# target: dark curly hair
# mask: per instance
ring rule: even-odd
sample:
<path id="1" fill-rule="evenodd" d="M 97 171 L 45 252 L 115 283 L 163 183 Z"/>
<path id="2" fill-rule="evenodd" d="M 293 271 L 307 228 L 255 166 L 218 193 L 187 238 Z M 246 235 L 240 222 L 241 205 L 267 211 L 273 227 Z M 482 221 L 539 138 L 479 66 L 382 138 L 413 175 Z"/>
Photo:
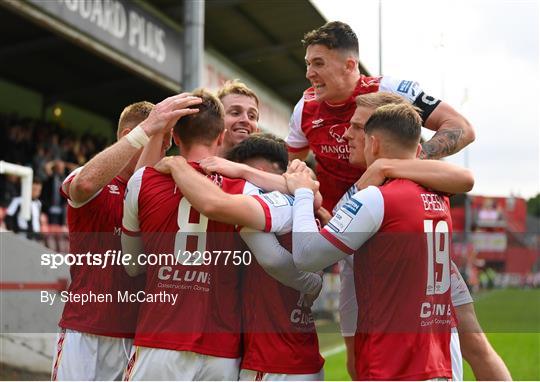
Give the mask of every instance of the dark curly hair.
<path id="1" fill-rule="evenodd" d="M 226 159 L 236 162 L 243 163 L 248 160 L 258 158 L 266 160 L 272 163 L 276 163 L 282 172 L 287 171 L 288 159 L 288 155 L 285 141 L 271 134 L 265 133 L 252 134 L 252 135 L 232 148 L 227 154 Z"/>

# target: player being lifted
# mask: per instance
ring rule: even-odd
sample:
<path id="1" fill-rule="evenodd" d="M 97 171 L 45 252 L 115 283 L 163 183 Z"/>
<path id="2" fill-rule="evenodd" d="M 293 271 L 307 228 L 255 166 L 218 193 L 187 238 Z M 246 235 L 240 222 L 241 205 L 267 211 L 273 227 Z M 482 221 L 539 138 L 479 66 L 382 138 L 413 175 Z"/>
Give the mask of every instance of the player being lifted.
<path id="1" fill-rule="evenodd" d="M 305 91 L 302 98 L 295 107 L 290 122 L 289 134 L 287 141 L 291 160 L 296 158 L 304 160 L 310 150 L 315 154 L 317 165 L 316 171 L 320 182 L 320 191 L 324 198 L 324 207 L 331 212 L 334 205 L 350 186 L 360 178 L 365 168 L 353 168 L 348 164 L 349 148 L 343 136 L 356 107 L 355 99 L 358 95 L 376 92 L 391 92 L 404 97 L 410 102 L 422 110 L 423 123 L 426 128 L 437 131 L 433 138 L 423 144 L 421 158 L 436 159 L 453 154 L 474 140 L 474 132 L 467 120 L 446 103 L 426 94 L 416 82 L 401 80 L 389 77 L 368 77 L 360 74 L 358 39 L 350 26 L 342 22 L 330 22 L 304 35 L 303 43 L 306 48 L 306 77 L 313 85 Z"/>
<path id="2" fill-rule="evenodd" d="M 67 218 L 71 253 L 104 253 L 121 249 L 119 234 L 121 227 L 123 200 L 126 183 L 132 173 L 141 150 L 151 136 L 170 129 L 166 124 L 196 110 L 184 108 L 200 102 L 196 97 L 181 94 L 170 98 L 155 106 L 148 102 L 139 102 L 126 107 L 119 118 L 117 136 L 118 141 L 94 157 L 84 166 L 71 173 L 62 184 L 61 194 L 69 200 Z M 138 305 L 134 303 L 127 306 L 115 302 L 107 304 L 99 303 L 80 304 L 69 300 L 65 306 L 59 325 L 62 329 L 58 337 L 52 372 L 52 380 L 114 380 L 120 377 L 127 362 L 126 352 L 130 349 L 136 322 Z M 137 292 L 142 286 L 141 279 L 131 279 L 122 267 L 110 265 L 104 268 L 88 264 L 70 266 L 71 282 L 68 290 L 75 294 L 92 292 L 97 293 L 111 293 L 115 295 L 117 291 Z M 168 142 L 160 140 L 158 150 L 165 152 Z M 145 120 L 152 124 L 140 123 Z"/>
<path id="3" fill-rule="evenodd" d="M 203 262 L 192 262 L 188 266 L 184 261 L 146 266 L 145 294 L 152 295 L 169 292 L 176 294 L 182 303 L 174 306 L 165 301 L 146 302 L 141 304 L 131 361 L 123 377 L 134 380 L 146 379 L 189 380 L 234 380 L 238 378 L 240 358 L 240 309 L 240 267 L 226 262 L 225 255 Z M 173 178 L 147 166 L 137 171 L 129 181 L 124 210 L 122 244 L 125 253 L 135 254 L 148 253 L 180 253 L 189 255 L 194 249 L 215 254 L 238 249 L 234 226 L 220 223 L 201 214 L 193 208 L 175 184 Z M 224 134 L 223 107 L 215 97 L 204 91 L 193 93 L 204 101 L 198 106 L 198 113 L 183 118 L 175 125 L 173 137 L 183 156 L 194 168 L 199 169 L 196 162 L 219 151 Z M 280 232 L 292 223 L 280 217 L 281 210 L 278 203 L 259 194 L 259 190 L 243 180 L 233 180 L 217 175 L 211 178 L 223 191 L 240 194 L 254 193 L 258 211 L 263 214 L 257 228 Z M 131 275 L 144 271 L 139 265 L 130 268 Z M 272 195 L 279 201 L 288 200 L 282 195 Z"/>

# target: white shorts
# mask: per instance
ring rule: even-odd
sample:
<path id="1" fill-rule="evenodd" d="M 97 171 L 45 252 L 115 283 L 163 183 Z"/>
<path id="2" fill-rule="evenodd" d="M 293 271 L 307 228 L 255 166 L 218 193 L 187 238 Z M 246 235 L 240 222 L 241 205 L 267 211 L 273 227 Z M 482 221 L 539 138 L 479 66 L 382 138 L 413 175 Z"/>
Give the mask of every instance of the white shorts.
<path id="1" fill-rule="evenodd" d="M 257 371 L 245 369 L 241 369 L 240 374 L 239 380 L 248 381 L 324 381 L 324 371 L 322 368 L 318 373 L 312 374 L 279 374 L 259 372 Z"/>
<path id="2" fill-rule="evenodd" d="M 240 358 L 225 358 L 212 356 L 186 351 L 178 351 L 165 349 L 134 346 L 132 350 L 132 354 L 123 378 L 125 381 L 132 380 L 134 381 L 141 380 L 238 380 Z"/>
<path id="3" fill-rule="evenodd" d="M 131 349 L 133 340 L 131 339 L 101 336 L 79 332 L 68 329 L 63 329 L 57 336 L 56 350 L 54 356 L 51 376 L 51 380 L 120 380 L 123 372 L 128 362 L 128 355 Z"/>
<path id="4" fill-rule="evenodd" d="M 460 346 L 459 336 L 458 332 L 456 328 L 452 328 L 450 345 L 450 349 L 452 369 L 452 381 L 463 381 L 463 364 L 461 351 Z"/>

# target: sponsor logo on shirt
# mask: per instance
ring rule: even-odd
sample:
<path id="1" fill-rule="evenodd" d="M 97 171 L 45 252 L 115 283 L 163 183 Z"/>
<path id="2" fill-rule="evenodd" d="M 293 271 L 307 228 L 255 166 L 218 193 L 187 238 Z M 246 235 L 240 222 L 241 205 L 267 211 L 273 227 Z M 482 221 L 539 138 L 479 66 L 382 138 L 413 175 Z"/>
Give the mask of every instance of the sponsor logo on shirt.
<path id="1" fill-rule="evenodd" d="M 211 276 L 209 272 L 206 272 L 194 270 L 190 270 L 174 269 L 170 266 L 163 266 L 159 268 L 158 275 L 159 280 L 157 284 L 158 288 L 164 288 L 185 290 L 189 290 L 206 293 L 210 291 L 211 280 Z"/>
<path id="2" fill-rule="evenodd" d="M 329 135 L 333 138 L 339 143 L 345 143 L 346 141 L 343 137 L 345 133 L 346 129 L 343 125 L 335 124 L 331 126 L 329 131 Z"/>
<path id="3" fill-rule="evenodd" d="M 412 84 L 412 81 L 408 81 L 404 80 L 398 85 L 397 91 L 403 93 L 407 93 L 409 90 Z"/>
<path id="4" fill-rule="evenodd" d="M 423 302 L 421 306 L 419 315 L 421 319 L 420 325 L 423 327 L 437 325 L 451 325 L 451 304 L 441 304 L 437 303 Z"/>
<path id="5" fill-rule="evenodd" d="M 120 195 L 119 188 L 118 186 L 114 185 L 107 185 L 107 186 L 109 189 L 109 193 L 111 194 Z"/>
<path id="6" fill-rule="evenodd" d="M 322 126 L 324 122 L 324 119 L 320 118 L 322 119 L 313 120 L 312 123 L 312 128 L 318 128 Z"/>
<path id="7" fill-rule="evenodd" d="M 419 86 L 417 82 L 404 80 L 402 81 L 401 81 L 397 88 L 397 92 L 401 93 L 408 99 L 412 102 L 414 102 L 416 98 L 419 93 Z"/>
<path id="8" fill-rule="evenodd" d="M 305 307 L 304 298 L 305 300 L 305 294 L 302 293 L 300 296 L 298 301 L 296 305 L 297 307 L 291 311 L 290 316 L 290 322 L 293 324 L 308 325 L 313 324 L 314 320 L 312 315 L 308 308 Z"/>
<path id="9" fill-rule="evenodd" d="M 293 201 L 294 199 L 287 195 L 287 196 L 277 191 L 273 192 L 262 195 L 262 196 L 267 202 L 275 207 L 280 207 L 291 206 L 293 205 Z"/>
<path id="10" fill-rule="evenodd" d="M 348 160 L 349 156 L 350 149 L 348 145 L 349 144 L 332 145 L 325 144 L 321 145 L 321 154 L 337 154 L 337 159 L 339 159 Z"/>
<path id="11" fill-rule="evenodd" d="M 338 211 L 330 221 L 327 226 L 327 227 L 331 229 L 335 232 L 339 232 L 340 233 L 344 232 L 351 223 L 353 219 L 350 215 L 348 215 L 343 209 Z"/>
<path id="12" fill-rule="evenodd" d="M 347 201 L 348 202 L 344 204 L 343 209 L 347 210 L 348 211 L 354 215 L 356 215 L 362 206 L 362 203 L 353 198 L 351 198 L 351 199 Z"/>

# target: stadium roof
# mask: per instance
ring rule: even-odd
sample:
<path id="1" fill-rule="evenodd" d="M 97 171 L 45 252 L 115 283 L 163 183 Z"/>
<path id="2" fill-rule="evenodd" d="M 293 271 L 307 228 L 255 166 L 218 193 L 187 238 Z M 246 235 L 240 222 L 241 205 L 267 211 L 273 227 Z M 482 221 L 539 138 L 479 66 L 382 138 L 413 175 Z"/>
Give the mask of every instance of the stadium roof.
<path id="1" fill-rule="evenodd" d="M 87 50 L 81 48 L 76 44 L 53 33 L 0 6 L 0 74 L 6 79 L 38 91 L 46 96 L 47 103 L 51 104 L 57 101 L 65 101 L 114 119 L 125 104 L 143 99 L 157 101 L 170 94 L 170 90 L 161 87 Z M 292 1 L 206 0 L 205 33 L 206 45 L 213 48 L 293 105 L 308 84 L 305 78 L 304 50 L 300 41 L 304 33 L 323 24 L 325 19 L 309 0 L 298 0 Z M 183 3 L 176 0 L 154 0 L 138 2 L 162 18 L 181 25 L 183 15 Z"/>
<path id="2" fill-rule="evenodd" d="M 234 0 L 206 0 L 205 27 L 206 42 L 244 70 L 266 85 L 292 104 L 296 103 L 303 91 L 309 84 L 305 77 L 305 50 L 301 43 L 303 34 L 322 25 L 327 21 L 309 0 L 276 0 L 272 1 Z M 166 13 L 170 17 L 176 20 L 182 20 L 183 4 L 175 0 L 153 0 L 152 4 Z M 365 67 L 360 68 L 365 73 Z"/>

